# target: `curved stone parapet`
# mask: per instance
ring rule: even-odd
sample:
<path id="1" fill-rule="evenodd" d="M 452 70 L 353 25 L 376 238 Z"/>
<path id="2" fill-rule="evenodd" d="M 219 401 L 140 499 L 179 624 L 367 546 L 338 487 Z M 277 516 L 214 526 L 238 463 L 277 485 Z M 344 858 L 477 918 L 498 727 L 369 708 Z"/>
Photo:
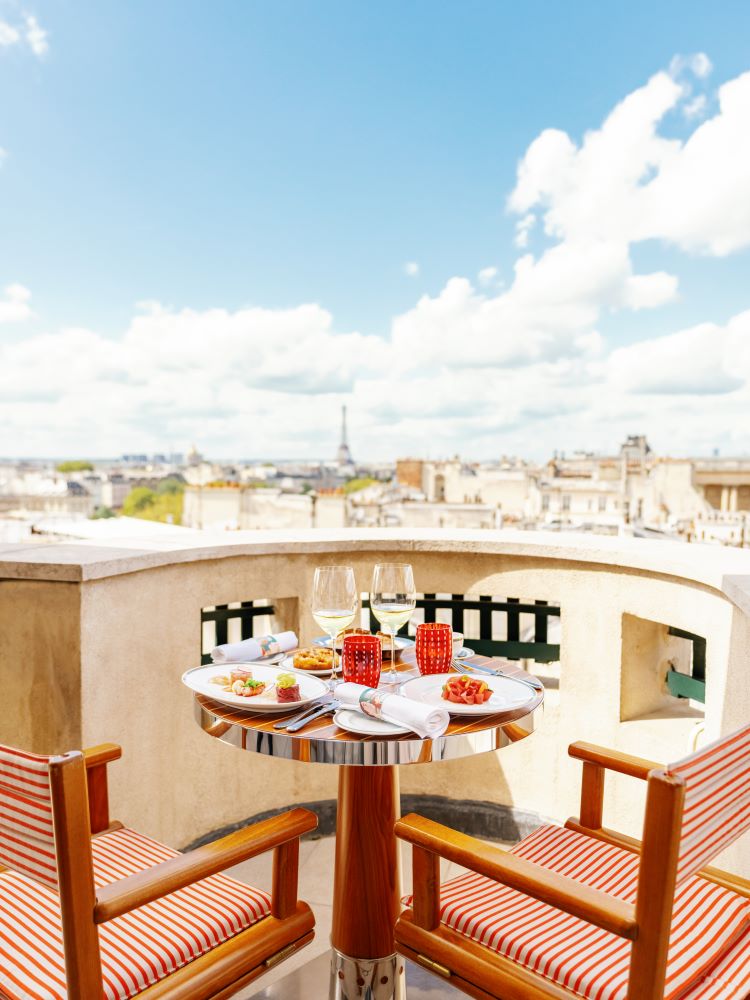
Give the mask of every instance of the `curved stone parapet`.
<path id="1" fill-rule="evenodd" d="M 696 740 L 710 739 L 750 720 L 750 552 L 701 545 L 543 532 L 375 529 L 343 531 L 194 533 L 178 543 L 129 538 L 112 547 L 90 543 L 0 547 L 0 662 L 5 710 L 0 726 L 0 740 L 47 753 L 110 740 L 122 743 L 125 759 L 111 770 L 114 811 L 119 818 L 171 843 L 182 844 L 251 815 L 299 801 L 327 801 L 334 797 L 332 768 L 238 754 L 201 733 L 193 719 L 191 696 L 180 684 L 181 672 L 201 659 L 201 608 L 260 598 L 273 599 L 280 626 L 297 629 L 304 643 L 316 633 L 309 611 L 313 570 L 318 563 L 346 561 L 354 566 L 361 591 L 367 591 L 375 561 L 411 561 L 420 592 L 495 595 L 553 602 L 561 608 L 561 658 L 539 730 L 521 744 L 465 760 L 401 768 L 404 793 L 501 805 L 562 820 L 576 811 L 580 765 L 567 758 L 566 744 L 582 738 L 660 760 L 681 757 Z M 666 632 L 669 627 L 706 638 L 706 713 L 669 696 L 663 675 L 677 648 Z M 638 835 L 642 788 L 625 778 L 608 782 L 606 822 Z"/>

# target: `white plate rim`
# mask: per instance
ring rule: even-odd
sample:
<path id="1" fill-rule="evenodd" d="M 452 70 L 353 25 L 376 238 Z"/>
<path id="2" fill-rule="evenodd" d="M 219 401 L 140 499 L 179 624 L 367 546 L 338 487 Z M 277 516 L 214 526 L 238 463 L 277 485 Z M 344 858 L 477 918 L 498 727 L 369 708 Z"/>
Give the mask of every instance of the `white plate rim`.
<path id="1" fill-rule="evenodd" d="M 305 676 L 326 677 L 330 676 L 332 672 L 331 668 L 327 668 L 322 670 L 304 670 L 299 668 L 295 668 L 293 664 L 294 653 L 289 653 L 278 663 L 280 667 L 289 661 L 289 666 L 283 668 L 287 672 L 293 672 Z"/>
<path id="2" fill-rule="evenodd" d="M 476 655 L 475 651 L 470 647 L 466 646 L 462 646 L 458 652 L 453 654 L 455 659 L 467 659 Z"/>
<path id="3" fill-rule="evenodd" d="M 210 668 L 219 674 L 224 669 L 231 669 L 235 667 L 262 667 L 277 674 L 284 673 L 292 673 L 304 681 L 306 674 L 300 671 L 282 669 L 275 665 L 260 664 L 256 661 L 246 661 L 229 664 L 206 664 L 186 670 L 180 679 L 188 689 L 234 709 L 259 714 L 270 714 L 301 709 L 326 693 L 327 687 L 318 677 L 314 678 L 316 684 L 322 685 L 318 693 L 295 702 L 277 703 L 259 703 L 247 704 L 251 699 L 242 699 L 238 696 L 227 693 L 217 685 L 190 683 L 191 676 L 199 671 L 205 671 Z"/>
<path id="4" fill-rule="evenodd" d="M 341 723 L 338 717 L 345 713 L 352 713 L 356 715 L 362 715 L 362 719 L 369 720 L 363 713 L 358 713 L 356 709 L 346 708 L 340 708 L 334 713 L 333 720 L 338 726 L 346 731 L 356 735 L 376 736 L 380 735 L 384 737 L 390 736 L 403 735 L 413 732 L 407 727 L 397 726 L 395 723 L 385 722 L 385 720 L 369 719 L 370 723 L 380 722 L 393 727 L 391 731 L 379 734 L 375 732 L 350 727 Z"/>
<path id="5" fill-rule="evenodd" d="M 396 645 L 397 649 L 409 649 L 415 646 L 415 640 L 410 637 L 398 636 L 396 638 Z M 331 639 L 327 636 L 319 636 L 312 640 L 312 645 L 316 645 L 330 648 Z"/>
<path id="6" fill-rule="evenodd" d="M 401 689 L 401 695 L 417 702 L 443 708 L 453 715 L 476 716 L 504 713 L 517 710 L 534 699 L 534 691 L 525 683 L 512 677 L 484 675 L 477 674 L 472 676 L 478 679 L 487 681 L 492 686 L 493 682 L 498 682 L 502 685 L 517 686 L 523 690 L 525 696 L 523 701 L 516 704 L 500 706 L 492 706 L 489 702 L 482 705 L 461 705 L 447 701 L 441 698 L 439 702 L 428 702 L 414 696 L 413 691 L 418 685 L 427 681 L 445 683 L 446 678 L 460 676 L 456 671 L 442 674 L 422 675 L 406 682 Z"/>

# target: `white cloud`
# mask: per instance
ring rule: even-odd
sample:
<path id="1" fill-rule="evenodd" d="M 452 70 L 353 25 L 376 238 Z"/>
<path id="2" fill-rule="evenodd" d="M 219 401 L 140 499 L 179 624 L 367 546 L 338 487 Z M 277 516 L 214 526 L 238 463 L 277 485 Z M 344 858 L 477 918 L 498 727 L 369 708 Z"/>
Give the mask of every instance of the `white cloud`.
<path id="1" fill-rule="evenodd" d="M 520 248 L 524 248 L 528 247 L 530 232 L 537 220 L 535 214 L 530 212 L 523 216 L 516 224 L 516 228 L 515 245 Z"/>
<path id="2" fill-rule="evenodd" d="M 678 55 L 674 56 L 670 63 L 670 74 L 675 77 L 688 73 L 692 74 L 699 79 L 704 79 L 709 76 L 713 69 L 713 65 L 706 53 L 700 52 L 689 55 Z"/>
<path id="3" fill-rule="evenodd" d="M 4 290 L 0 302 L 0 323 L 11 323 L 18 322 L 28 319 L 33 315 L 30 305 L 31 293 L 27 288 L 19 284 L 10 284 Z"/>
<path id="4" fill-rule="evenodd" d="M 38 57 L 42 57 L 47 54 L 49 47 L 48 40 L 48 34 L 40 25 L 36 17 L 32 15 L 27 14 L 25 19 L 26 31 L 26 40 L 33 53 Z"/>
<path id="5" fill-rule="evenodd" d="M 747 191 L 750 174 L 750 73 L 743 74 L 718 88 L 718 113 L 698 125 L 686 141 L 660 136 L 658 129 L 663 118 L 688 98 L 687 88 L 665 73 L 657 73 L 645 86 L 629 95 L 615 108 L 599 129 L 587 133 L 579 147 L 563 132 L 547 129 L 532 143 L 519 166 L 517 184 L 509 199 L 509 208 L 516 213 L 542 212 L 546 234 L 559 240 L 601 239 L 616 240 L 626 245 L 657 238 L 686 251 L 723 255 L 750 244 L 750 198 Z"/>
<path id="6" fill-rule="evenodd" d="M 17 24 L 12 24 L 5 20 L 0 20 L 0 48 L 8 47 L 25 43 L 34 55 L 40 58 L 44 57 L 49 50 L 48 33 L 40 24 L 36 16 L 23 11 Z"/>
<path id="7" fill-rule="evenodd" d="M 709 61 L 691 56 L 625 97 L 598 126 L 577 140 L 558 129 L 543 130 L 524 153 L 507 207 L 518 219 L 517 239 L 536 226 L 533 254 L 524 244 L 507 287 L 500 287 L 496 266 L 483 267 L 474 282 L 457 275 L 393 320 L 389 339 L 337 330 L 330 312 L 314 302 L 287 309 L 175 309 L 153 301 L 140 303 L 119 340 L 77 327 L 0 341 L 0 453 L 46 454 L 63 451 L 107 454 L 198 442 L 211 454 L 324 455 L 335 451 L 340 402 L 349 401 L 356 455 L 378 458 L 425 450 L 425 441 L 439 442 L 439 451 L 489 455 L 515 450 L 540 457 L 555 446 L 607 447 L 633 428 L 647 432 L 661 451 L 679 453 L 716 444 L 750 450 L 750 309 L 723 323 L 702 322 L 614 350 L 606 335 L 609 314 L 628 310 L 637 331 L 638 313 L 677 300 L 679 277 L 654 264 L 651 271 L 635 266 L 633 248 L 649 239 L 652 258 L 662 242 L 685 252 L 723 256 L 750 244 L 750 72 L 720 86 L 711 117 L 686 123 L 685 112 L 700 96 L 694 89 L 710 70 Z M 0 296 L 0 320 L 21 320 L 31 315 L 29 290 L 14 284 Z M 420 266 L 414 260 L 403 264 L 404 273 L 415 278 Z"/>
<path id="8" fill-rule="evenodd" d="M 16 44 L 20 41 L 20 31 L 7 22 L 0 20 L 0 47 L 7 47 Z"/>
<path id="9" fill-rule="evenodd" d="M 697 119 L 703 117 L 707 109 L 708 101 L 705 94 L 699 94 L 683 106 L 683 113 L 686 119 L 691 120 Z"/>
<path id="10" fill-rule="evenodd" d="M 612 384 L 630 392 L 650 394 L 685 395 L 715 395 L 733 392 L 750 384 L 750 352 L 750 310 L 735 317 L 724 327 L 714 323 L 704 323 L 654 340 L 641 342 L 613 351 L 606 362 Z"/>

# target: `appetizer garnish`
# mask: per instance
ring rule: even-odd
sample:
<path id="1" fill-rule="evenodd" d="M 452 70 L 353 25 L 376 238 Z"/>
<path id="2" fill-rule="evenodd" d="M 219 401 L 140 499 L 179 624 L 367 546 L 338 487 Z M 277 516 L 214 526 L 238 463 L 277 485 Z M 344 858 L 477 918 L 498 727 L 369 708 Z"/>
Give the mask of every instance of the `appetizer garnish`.
<path id="1" fill-rule="evenodd" d="M 442 687 L 442 698 L 456 704 L 481 705 L 488 701 L 492 695 L 492 690 L 486 682 L 474 677 L 461 674 L 450 678 Z"/>
<path id="2" fill-rule="evenodd" d="M 280 702 L 295 702 L 301 700 L 300 690 L 298 681 L 293 674 L 281 674 L 276 678 L 277 700 Z"/>
<path id="3" fill-rule="evenodd" d="M 253 697 L 261 694 L 266 689 L 267 685 L 264 681 L 255 680 L 250 677 L 244 680 L 240 679 L 235 680 L 230 687 L 233 694 L 245 697 Z"/>
<path id="4" fill-rule="evenodd" d="M 229 677 L 225 675 L 218 675 L 211 678 L 210 683 L 216 685 L 224 687 L 229 687 L 231 682 Z"/>

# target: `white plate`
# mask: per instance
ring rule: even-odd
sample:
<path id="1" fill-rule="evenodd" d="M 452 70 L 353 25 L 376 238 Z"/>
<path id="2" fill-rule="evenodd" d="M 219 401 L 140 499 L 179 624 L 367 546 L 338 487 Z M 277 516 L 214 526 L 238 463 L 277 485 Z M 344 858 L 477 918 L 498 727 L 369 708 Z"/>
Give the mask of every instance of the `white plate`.
<path id="1" fill-rule="evenodd" d="M 475 655 L 475 651 L 468 647 L 462 647 L 458 652 L 453 654 L 455 659 L 464 659 L 469 658 Z"/>
<path id="2" fill-rule="evenodd" d="M 488 675 L 475 675 L 476 679 L 485 681 L 494 692 L 488 701 L 481 705 L 469 705 L 452 703 L 442 697 L 442 687 L 449 678 L 454 678 L 461 675 L 454 673 L 426 675 L 408 681 L 401 689 L 402 695 L 432 707 L 439 707 L 445 709 L 452 715 L 467 715 L 476 716 L 509 711 L 520 708 L 534 699 L 535 694 L 529 685 L 508 677 L 495 677 Z"/>
<path id="3" fill-rule="evenodd" d="M 284 671 L 319 677 L 328 677 L 331 673 L 331 669 L 327 668 L 319 670 L 305 670 L 294 667 L 294 655 L 289 655 L 282 659 L 279 665 Z"/>
<path id="4" fill-rule="evenodd" d="M 225 705 L 247 711 L 264 713 L 283 712 L 300 708 L 325 694 L 328 689 L 322 681 L 315 677 L 311 677 L 300 671 L 291 671 L 268 665 L 248 662 L 223 665 L 211 664 L 186 671 L 182 676 L 182 682 L 190 689 Z M 211 678 L 218 676 L 228 676 L 232 667 L 239 667 L 250 669 L 254 679 L 273 683 L 280 673 L 293 673 L 299 684 L 301 697 L 298 701 L 278 703 L 275 688 L 267 688 L 262 694 L 251 698 L 243 697 L 223 690 L 222 686 L 211 683 Z"/>
<path id="5" fill-rule="evenodd" d="M 408 637 L 397 636 L 395 642 L 396 650 L 402 650 L 412 648 L 415 644 L 415 640 Z M 329 636 L 320 636 L 312 640 L 314 645 L 323 646 L 329 648 L 331 647 L 331 640 Z M 390 649 L 389 643 L 387 648 Z"/>
<path id="6" fill-rule="evenodd" d="M 360 735 L 387 736 L 404 734 L 412 731 L 407 728 L 382 720 L 371 717 L 352 709 L 340 709 L 333 715 L 333 720 L 338 726 L 346 731 Z"/>

